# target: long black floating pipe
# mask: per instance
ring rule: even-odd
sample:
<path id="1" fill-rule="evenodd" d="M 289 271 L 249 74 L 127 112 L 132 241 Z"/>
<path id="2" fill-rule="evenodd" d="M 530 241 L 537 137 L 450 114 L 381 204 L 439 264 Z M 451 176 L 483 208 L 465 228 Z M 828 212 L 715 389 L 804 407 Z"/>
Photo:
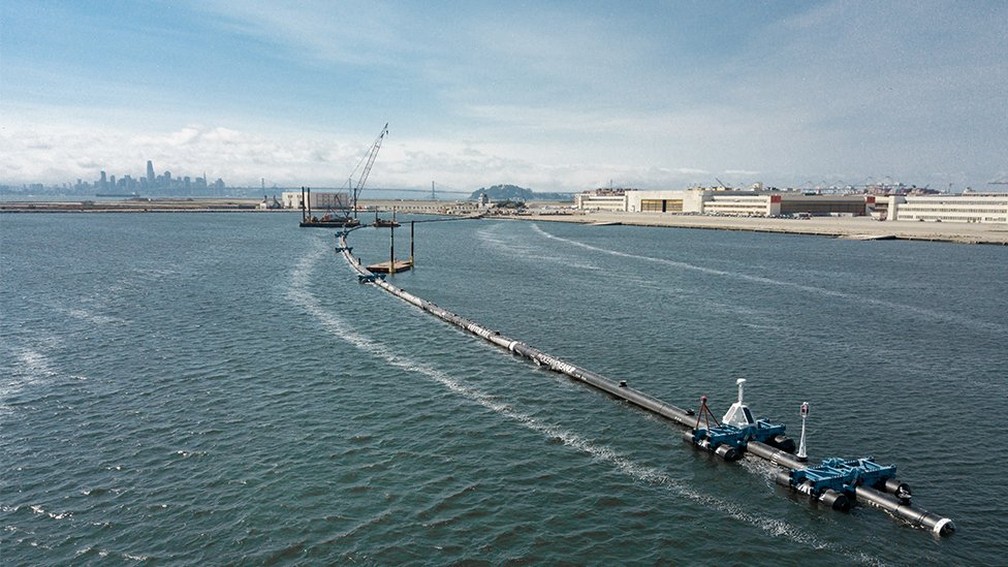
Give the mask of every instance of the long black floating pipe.
<path id="1" fill-rule="evenodd" d="M 449 311 L 393 285 L 369 271 L 352 255 L 352 250 L 347 246 L 346 237 L 349 231 L 338 233 L 339 245 L 336 249 L 363 281 L 374 284 L 391 294 L 445 321 L 511 352 L 522 356 L 540 365 L 585 383 L 692 430 L 696 425 L 697 419 L 694 413 L 675 406 L 628 386 L 625 381 L 618 382 L 553 356 L 523 342 L 512 339 L 470 320 Z M 927 529 L 940 536 L 950 535 L 956 529 L 952 521 L 923 510 L 913 508 L 891 494 L 870 487 L 858 486 L 854 492 L 857 500 L 880 508 L 916 527 Z M 757 441 L 749 441 L 746 445 L 746 451 L 784 469 L 795 470 L 805 468 L 806 464 L 787 452 Z"/>
<path id="2" fill-rule="evenodd" d="M 498 331 L 489 329 L 475 322 L 442 308 L 431 302 L 416 296 L 377 277 L 355 260 L 346 244 L 345 236 L 341 236 L 339 248 L 350 266 L 362 277 L 393 295 L 441 319 L 503 348 L 557 372 L 562 373 L 689 428 L 694 428 L 697 418 L 689 412 L 629 387 L 623 382 L 619 383 L 603 376 L 560 359 L 527 344 L 501 335 Z"/>

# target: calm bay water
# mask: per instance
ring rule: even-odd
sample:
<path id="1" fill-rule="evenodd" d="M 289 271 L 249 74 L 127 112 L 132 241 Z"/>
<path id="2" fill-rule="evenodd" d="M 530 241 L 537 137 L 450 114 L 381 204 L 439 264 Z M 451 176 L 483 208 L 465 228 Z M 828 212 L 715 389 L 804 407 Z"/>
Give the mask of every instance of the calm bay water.
<path id="1" fill-rule="evenodd" d="M 356 278 L 333 249 L 332 231 L 297 229 L 295 216 L 284 214 L 36 214 L 0 216 L 0 563 L 10 565 L 83 564 L 804 564 L 1004 564 L 1008 531 L 1002 464 L 1008 455 L 999 419 L 1007 399 L 1008 249 L 935 243 L 859 242 L 784 235 L 498 221 L 437 222 L 417 225 L 417 270 L 395 276 L 396 285 L 515 338 L 683 407 L 707 394 L 718 415 L 735 399 L 735 378 L 748 378 L 747 399 L 757 414 L 786 421 L 797 434 L 799 404 L 811 402 L 810 456 L 869 456 L 899 466 L 899 477 L 913 486 L 915 505 L 952 518 L 960 531 L 944 540 L 902 525 L 875 509 L 857 508 L 848 515 L 820 509 L 773 486 L 770 468 L 756 460 L 727 465 L 689 449 L 674 426 L 455 330 Z M 351 235 L 354 252 L 368 262 L 388 258 L 388 232 L 362 228 Z M 398 230 L 397 248 L 405 256 L 409 231 Z"/>

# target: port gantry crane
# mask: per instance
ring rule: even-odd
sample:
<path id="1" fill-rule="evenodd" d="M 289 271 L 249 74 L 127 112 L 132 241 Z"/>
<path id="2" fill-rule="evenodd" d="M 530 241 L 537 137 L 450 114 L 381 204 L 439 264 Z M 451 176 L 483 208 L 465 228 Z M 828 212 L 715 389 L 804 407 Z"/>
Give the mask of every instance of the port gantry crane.
<path id="1" fill-rule="evenodd" d="M 364 186 L 371 170 L 384 137 L 388 134 L 388 123 L 386 123 L 372 145 L 367 155 L 358 165 L 359 168 L 361 163 L 365 163 L 364 168 L 352 192 L 352 205 L 354 218 L 357 218 L 358 202 L 358 197 Z M 363 160 L 366 159 L 366 164 Z"/>

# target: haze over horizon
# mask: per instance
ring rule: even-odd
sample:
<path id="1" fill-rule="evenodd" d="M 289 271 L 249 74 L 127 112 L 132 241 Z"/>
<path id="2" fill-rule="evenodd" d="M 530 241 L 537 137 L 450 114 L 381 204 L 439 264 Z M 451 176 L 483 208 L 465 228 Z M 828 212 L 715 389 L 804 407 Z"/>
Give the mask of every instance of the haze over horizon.
<path id="1" fill-rule="evenodd" d="M 552 2 L 548 3 L 296 2 L 210 2 L 4 2 L 0 10 L 0 184 L 92 182 L 101 170 L 138 175 L 147 160 L 176 172 L 226 179 L 229 185 L 342 186 L 385 123 L 391 128 L 367 184 L 374 187 L 472 189 L 506 182 L 543 192 L 576 191 L 611 185 L 652 189 L 724 182 L 735 185 L 818 186 L 897 182 L 940 189 L 1005 190 L 1008 168 L 1008 3 L 929 1 L 874 4 L 851 2 Z"/>

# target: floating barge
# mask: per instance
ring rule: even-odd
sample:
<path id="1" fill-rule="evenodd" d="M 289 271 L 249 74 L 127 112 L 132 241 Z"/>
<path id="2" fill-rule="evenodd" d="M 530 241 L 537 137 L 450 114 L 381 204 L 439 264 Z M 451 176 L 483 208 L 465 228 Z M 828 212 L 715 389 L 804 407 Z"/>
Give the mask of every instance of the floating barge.
<path id="1" fill-rule="evenodd" d="M 389 260 L 369 265 L 366 267 L 366 271 L 372 274 L 393 274 L 412 270 L 414 266 L 413 247 L 413 239 L 415 226 L 414 222 L 410 222 L 410 254 L 408 260 L 397 260 L 395 257 L 395 228 L 401 226 L 394 218 L 390 221 L 383 221 L 389 224 L 377 224 L 383 220 L 377 218 L 377 213 L 375 227 L 388 227 L 390 238 Z M 348 231 L 344 231 L 336 236 L 340 241 L 340 246 L 336 249 L 339 253 L 345 246 L 345 237 Z"/>
<path id="2" fill-rule="evenodd" d="M 360 225 L 359 220 L 349 217 L 330 216 L 326 215 L 320 218 L 311 217 L 303 220 L 299 223 L 299 227 L 306 228 L 342 228 L 355 227 Z"/>
<path id="3" fill-rule="evenodd" d="M 910 506 L 910 486 L 895 479 L 896 465 L 880 465 L 869 457 L 857 459 L 828 458 L 815 465 L 808 465 L 805 453 L 805 418 L 808 413 L 808 404 L 802 404 L 802 434 L 797 456 L 794 441 L 785 435 L 785 425 L 754 418 L 750 409 L 743 401 L 744 379 L 738 379 L 738 399 L 719 422 L 709 410 L 706 396 L 702 397 L 699 412 L 680 408 L 630 387 L 625 380 L 616 381 L 575 365 L 453 313 L 391 284 L 355 259 L 346 242 L 347 230 L 337 235 L 339 243 L 336 249 L 356 272 L 361 283 L 370 283 L 440 319 L 533 362 L 626 401 L 686 428 L 682 438 L 686 443 L 731 462 L 742 458 L 745 453 L 761 458 L 782 469 L 775 477 L 775 481 L 796 494 L 806 495 L 813 503 L 821 503 L 834 510 L 847 512 L 855 501 L 877 507 L 911 526 L 928 530 L 938 536 L 950 536 L 955 530 L 953 520 Z"/>
<path id="4" fill-rule="evenodd" d="M 411 260 L 397 260 L 393 261 L 389 261 L 368 265 L 366 268 L 368 272 L 385 274 L 392 273 L 398 273 L 410 270 L 413 268 L 413 264 Z"/>
<path id="5" fill-rule="evenodd" d="M 379 217 L 377 210 L 375 213 L 375 220 L 372 225 L 376 228 L 397 228 L 402 225 L 396 221 L 394 208 L 392 214 L 392 219 L 384 219 Z"/>
<path id="6" fill-rule="evenodd" d="M 313 216 L 311 209 L 311 188 L 301 187 L 301 198 L 302 218 L 299 223 L 299 227 L 304 228 L 352 228 L 360 225 L 360 221 L 346 213 L 340 214 L 335 214 L 331 212 L 326 213 L 320 217 Z"/>

